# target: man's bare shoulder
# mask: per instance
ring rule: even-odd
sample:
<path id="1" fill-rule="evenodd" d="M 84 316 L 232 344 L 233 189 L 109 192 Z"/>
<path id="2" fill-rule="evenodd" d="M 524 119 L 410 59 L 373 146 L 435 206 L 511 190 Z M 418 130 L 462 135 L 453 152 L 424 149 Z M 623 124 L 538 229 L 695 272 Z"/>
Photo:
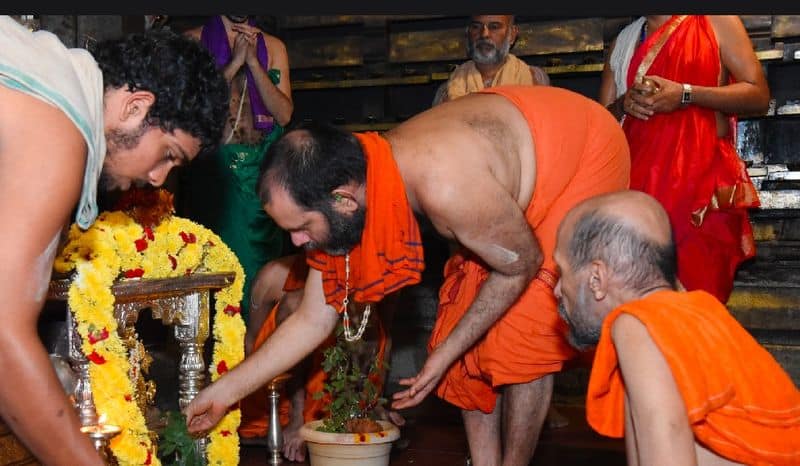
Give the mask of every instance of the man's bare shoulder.
<path id="1" fill-rule="evenodd" d="M 15 143 L 10 143 L 2 140 L 9 136 L 48 134 L 47 139 L 54 139 L 63 138 L 63 142 L 68 145 L 82 145 L 85 151 L 85 142 L 78 128 L 62 110 L 34 96 L 0 85 L 0 133 L 4 138 L 0 138 L 1 148 Z M 18 136 L 7 140 L 19 140 Z M 3 111 L 3 109 L 13 109 L 13 111 Z M 29 124 L 35 120 L 37 124 Z"/>
<path id="2" fill-rule="evenodd" d="M 24 213 L 25 221 L 14 222 L 16 228 L 28 228 L 32 225 L 38 230 L 19 238 L 20 244 L 46 244 L 52 237 L 50 226 L 66 220 L 80 193 L 87 151 L 87 145 L 79 129 L 62 110 L 42 100 L 19 91 L 0 86 L 0 200 L 0 209 L 4 216 L 11 210 Z M 47 196 L 42 196 L 42 188 L 47 192 Z"/>
<path id="3" fill-rule="evenodd" d="M 644 323 L 638 318 L 630 313 L 623 312 L 618 316 L 617 316 L 611 326 L 611 336 L 616 346 L 619 341 L 627 342 L 630 339 L 641 339 L 643 338 L 650 339 L 650 336 Z"/>
<path id="4" fill-rule="evenodd" d="M 652 338 L 646 325 L 637 317 L 631 313 L 622 312 L 614 321 L 610 326 L 611 339 L 617 351 L 618 358 L 623 359 L 629 359 L 643 355 L 644 353 L 637 350 L 645 347 L 656 351 L 660 351 Z"/>
<path id="5" fill-rule="evenodd" d="M 642 358 L 647 358 L 656 353 L 662 353 L 661 348 L 657 345 L 645 323 L 636 316 L 626 312 L 621 312 L 610 326 L 611 338 L 618 355 L 619 360 L 639 361 L 643 364 Z"/>

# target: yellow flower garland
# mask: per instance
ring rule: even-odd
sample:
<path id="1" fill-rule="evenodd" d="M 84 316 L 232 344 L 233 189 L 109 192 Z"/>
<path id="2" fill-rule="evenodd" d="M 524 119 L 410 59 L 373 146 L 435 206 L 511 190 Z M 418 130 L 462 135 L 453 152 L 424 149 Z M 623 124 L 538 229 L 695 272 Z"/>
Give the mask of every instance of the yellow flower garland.
<path id="1" fill-rule="evenodd" d="M 212 382 L 244 359 L 244 342 L 245 326 L 239 310 L 243 292 L 244 271 L 235 255 L 212 231 L 187 219 L 173 216 L 165 218 L 154 228 L 143 227 L 124 211 L 103 212 L 88 230 L 82 231 L 74 224 L 70 229 L 68 243 L 55 261 L 54 269 L 61 273 L 76 271 L 68 293 L 68 302 L 83 341 L 82 350 L 90 362 L 89 373 L 94 402 L 98 412 L 106 415 L 106 422 L 123 428 L 121 433 L 112 440 L 110 447 L 120 465 L 160 465 L 155 446 L 150 440 L 144 418 L 134 399 L 134 387 L 128 375 L 130 368 L 127 352 L 117 333 L 117 323 L 113 313 L 115 299 L 110 289 L 117 279 L 178 277 L 196 272 L 236 272 L 234 284 L 215 292 L 214 342 L 213 359 L 209 369 Z M 241 417 L 239 408 L 230 411 L 210 433 L 207 455 L 209 465 L 234 465 L 239 463 L 239 439 L 237 431 Z"/>

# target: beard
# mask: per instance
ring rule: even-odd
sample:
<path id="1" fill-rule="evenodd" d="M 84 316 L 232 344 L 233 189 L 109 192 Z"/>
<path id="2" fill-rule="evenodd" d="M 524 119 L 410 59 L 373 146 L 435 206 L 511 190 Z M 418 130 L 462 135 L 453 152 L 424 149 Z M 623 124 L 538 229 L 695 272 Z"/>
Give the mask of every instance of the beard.
<path id="1" fill-rule="evenodd" d="M 510 50 L 510 35 L 508 33 L 499 49 L 491 40 L 481 38 L 475 41 L 468 40 L 467 50 L 467 54 L 475 63 L 483 65 L 494 65 L 502 63 L 507 56 Z M 483 45 L 491 48 L 485 52 L 481 51 Z"/>
<path id="2" fill-rule="evenodd" d="M 600 331 L 600 324 L 589 321 L 589 308 L 590 304 L 585 287 L 581 287 L 578 291 L 577 302 L 577 307 L 571 314 L 567 313 L 563 298 L 558 302 L 558 312 L 562 319 L 568 324 L 569 328 L 567 338 L 571 346 L 581 351 L 584 351 L 596 346 L 599 341 Z"/>
<path id="3" fill-rule="evenodd" d="M 325 202 L 319 210 L 326 219 L 329 227 L 329 231 L 327 239 L 323 242 L 318 242 L 310 241 L 303 246 L 307 250 L 321 249 L 327 254 L 339 256 L 347 254 L 350 250 L 360 242 L 365 223 L 365 209 L 362 205 L 351 215 L 341 214 L 333 208 L 332 204 Z"/>
<path id="4" fill-rule="evenodd" d="M 116 128 L 105 131 L 105 137 L 107 149 L 106 156 L 106 160 L 112 160 L 119 155 L 121 151 L 135 149 L 139 144 L 143 136 L 151 126 L 144 118 L 141 123 L 137 128 L 127 131 Z M 98 187 L 105 191 L 110 191 L 117 188 L 119 184 L 113 175 L 104 167 L 102 170 L 98 183 Z M 138 186 L 146 184 L 146 182 L 136 180 L 135 184 Z"/>

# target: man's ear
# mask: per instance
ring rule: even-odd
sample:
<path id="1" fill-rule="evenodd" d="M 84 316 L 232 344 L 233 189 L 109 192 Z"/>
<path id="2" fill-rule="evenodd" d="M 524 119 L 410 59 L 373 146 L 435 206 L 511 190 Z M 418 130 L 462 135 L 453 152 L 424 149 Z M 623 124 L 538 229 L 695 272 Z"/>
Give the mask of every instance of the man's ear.
<path id="1" fill-rule="evenodd" d="M 358 209 L 359 205 L 354 192 L 346 186 L 342 186 L 333 190 L 331 194 L 332 194 L 334 202 L 334 209 L 341 213 L 350 213 L 354 212 Z"/>
<path id="2" fill-rule="evenodd" d="M 590 263 L 589 269 L 589 273 L 587 277 L 589 289 L 596 300 L 599 301 L 603 300 L 606 296 L 608 292 L 609 280 L 610 279 L 609 270 L 606 264 L 601 260 L 595 260 Z"/>
<path id="3" fill-rule="evenodd" d="M 144 90 L 139 90 L 132 92 L 127 92 L 127 94 L 123 99 L 120 114 L 120 121 L 127 126 L 136 127 L 140 125 L 142 120 L 146 117 L 151 107 L 155 101 L 155 96 L 152 92 Z"/>
<path id="4" fill-rule="evenodd" d="M 518 25 L 516 23 L 511 26 L 511 28 L 510 35 L 511 33 L 510 42 L 510 49 L 513 49 L 516 43 L 519 31 Z"/>

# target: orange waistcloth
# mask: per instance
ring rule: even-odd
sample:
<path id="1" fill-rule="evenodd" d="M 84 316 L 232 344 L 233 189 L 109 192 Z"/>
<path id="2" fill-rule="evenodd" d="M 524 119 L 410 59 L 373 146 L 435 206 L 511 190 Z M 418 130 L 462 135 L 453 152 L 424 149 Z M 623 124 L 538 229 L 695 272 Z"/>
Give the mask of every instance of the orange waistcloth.
<path id="1" fill-rule="evenodd" d="M 299 376 L 306 377 L 304 385 L 305 393 L 303 413 L 304 422 L 321 419 L 327 414 L 325 408 L 331 399 L 326 395 L 319 399 L 314 398 L 315 394 L 323 391 L 326 375 L 322 368 L 324 350 L 335 344 L 334 336 L 329 336 L 311 355 L 311 364 L 307 373 Z M 267 435 L 269 424 L 268 390 L 262 387 L 240 401 L 242 419 L 238 431 L 242 437 L 261 437 Z M 303 288 L 308 270 L 303 255 L 299 254 L 297 259 L 293 262 L 283 288 L 287 292 Z M 278 304 L 276 303 L 260 329 L 254 344 L 254 350 L 260 347 L 275 330 Z M 279 422 L 284 428 L 290 422 L 292 406 L 291 395 L 284 386 L 280 392 L 279 413 Z M 378 359 L 383 361 L 387 337 L 381 319 L 376 316 L 378 324 Z M 375 378 L 373 380 L 380 394 L 383 387 L 383 380 Z"/>
<path id="2" fill-rule="evenodd" d="M 350 278 L 349 287 L 355 301 L 361 303 L 373 303 L 381 301 L 384 296 L 406 286 L 419 283 L 424 266 L 422 243 L 418 226 L 408 202 L 403 182 L 396 164 L 388 141 L 375 132 L 354 134 L 361 144 L 366 158 L 366 218 L 361 240 L 350 252 Z M 333 256 L 319 250 L 307 252 L 309 266 L 321 271 L 326 302 L 340 312 L 345 294 L 345 256 Z"/>
<path id="3" fill-rule="evenodd" d="M 651 337 L 666 359 L 685 404 L 695 439 L 719 455 L 734 461 L 749 464 L 800 465 L 800 393 L 787 374 L 776 361 L 730 314 L 724 305 L 707 292 L 699 290 L 691 292 L 659 291 L 640 300 L 624 304 L 610 313 L 604 320 L 589 383 L 586 406 L 588 423 L 599 433 L 613 437 L 622 437 L 624 433 L 624 384 L 610 330 L 615 319 L 623 312 L 633 315 L 645 325 Z"/>
<path id="4" fill-rule="evenodd" d="M 731 118 L 729 135 L 723 138 L 717 137 L 717 122 L 714 110 L 696 105 L 689 105 L 667 113 L 657 113 L 646 121 L 626 116 L 623 126 L 631 151 L 631 189 L 641 190 L 655 197 L 665 208 L 670 218 L 678 254 L 678 277 L 688 290 L 702 289 L 713 294 L 724 303 L 729 298 L 737 265 L 755 254 L 755 244 L 747 209 L 759 205 L 757 193 L 735 148 L 735 118 Z M 653 60 L 646 74 L 658 76 L 681 83 L 714 87 L 718 85 L 721 63 L 716 36 L 708 18 L 701 15 L 689 15 L 675 28 Z M 649 62 L 648 55 L 679 20 L 679 16 L 674 16 L 655 31 L 636 49 L 629 65 L 627 79 L 629 87 L 633 84 L 636 72 L 642 62 Z"/>
<path id="5" fill-rule="evenodd" d="M 463 409 L 493 412 L 496 399 L 496 388 L 501 385 L 528 382 L 560 370 L 564 362 L 576 354 L 565 340 L 566 325 L 558 314 L 553 289 L 558 279 L 552 255 L 555 245 L 558 225 L 567 211 L 580 201 L 598 194 L 627 189 L 629 180 L 629 152 L 622 129 L 607 110 L 592 100 L 562 88 L 539 86 L 499 86 L 480 91 L 504 96 L 514 103 L 528 121 L 535 147 L 536 179 L 534 194 L 525 214 L 544 254 L 544 262 L 538 274 L 520 297 L 475 345 L 451 366 L 437 389 L 438 396 Z M 438 315 L 429 343 L 429 351 L 440 344 L 451 332 L 475 298 L 488 273 L 485 267 L 475 256 L 463 251 L 453 256 L 445 266 L 445 280 L 440 290 Z"/>

